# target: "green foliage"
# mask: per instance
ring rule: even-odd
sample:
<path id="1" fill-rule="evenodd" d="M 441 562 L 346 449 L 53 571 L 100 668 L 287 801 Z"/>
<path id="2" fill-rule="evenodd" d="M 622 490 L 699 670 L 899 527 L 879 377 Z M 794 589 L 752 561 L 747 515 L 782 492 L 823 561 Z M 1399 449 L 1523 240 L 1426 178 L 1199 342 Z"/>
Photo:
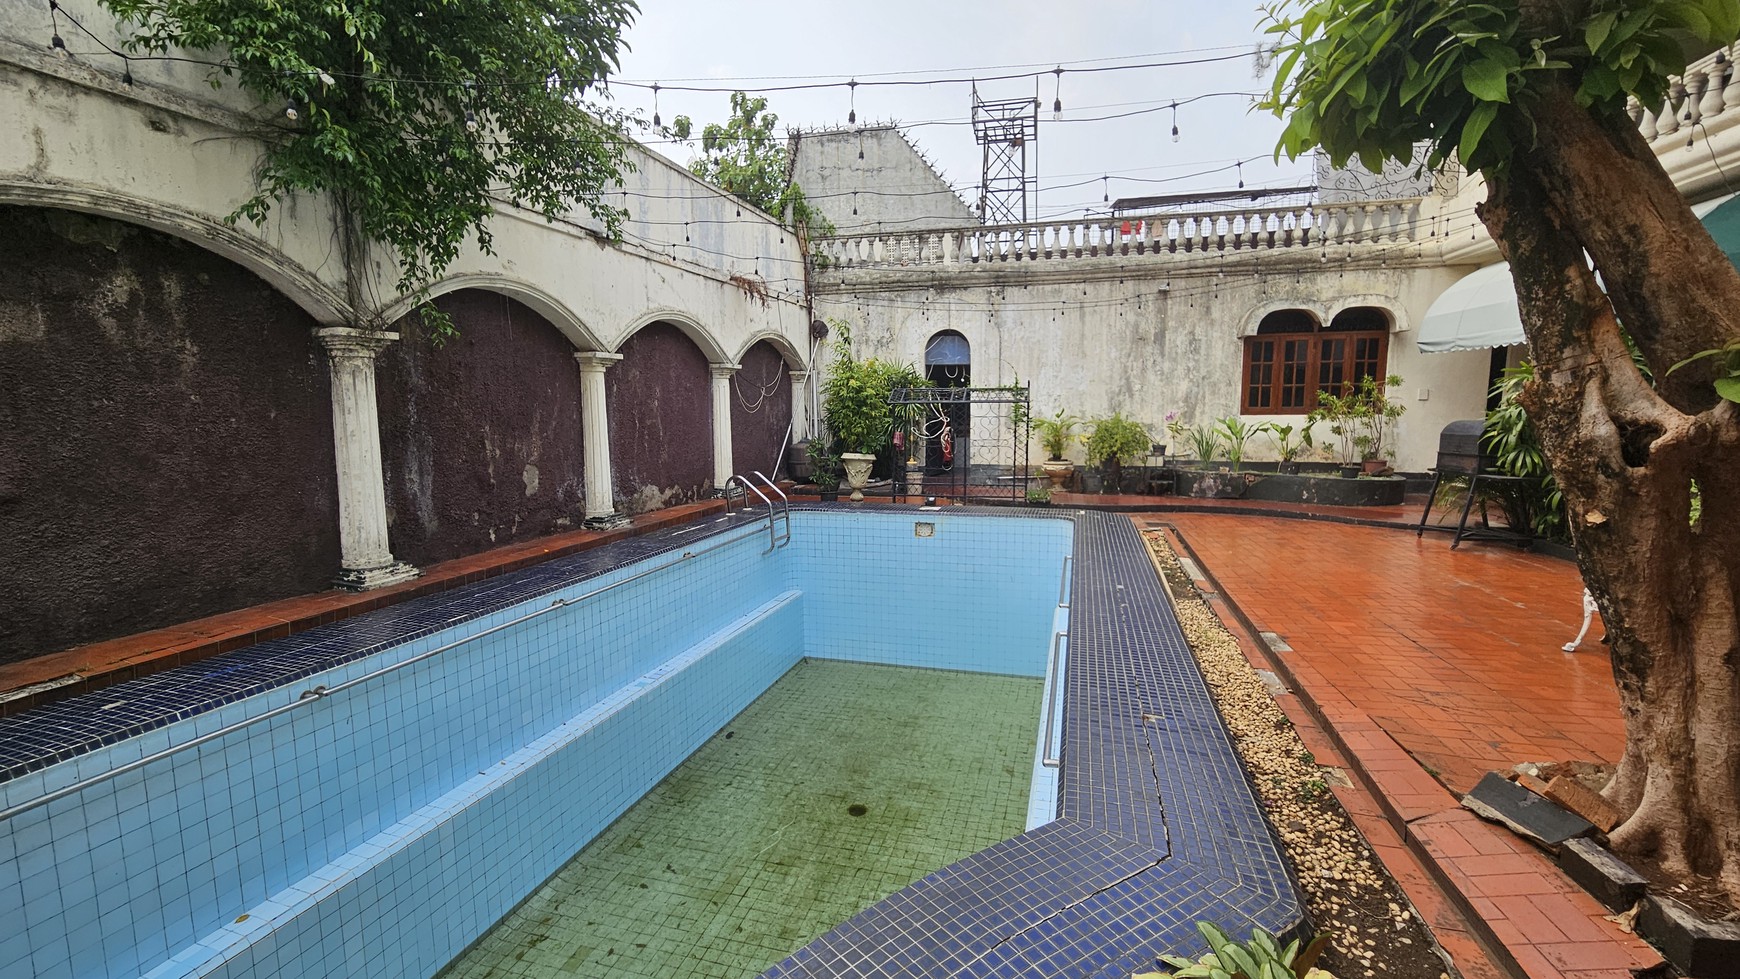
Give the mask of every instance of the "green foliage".
<path id="1" fill-rule="evenodd" d="M 1670 374 L 1694 362 L 1713 357 L 1721 358 L 1719 372 L 1713 382 L 1714 389 L 1721 398 L 1734 402 L 1740 402 L 1740 340 L 1735 340 L 1721 347 L 1706 350 L 1671 366 L 1666 373 Z"/>
<path id="2" fill-rule="evenodd" d="M 1060 460 L 1070 444 L 1081 439 L 1074 431 L 1080 420 L 1060 409 L 1053 417 L 1035 420 L 1033 426 L 1038 434 L 1041 445 L 1051 460 Z"/>
<path id="3" fill-rule="evenodd" d="M 1247 424 L 1237 416 L 1230 416 L 1221 420 L 1216 424 L 1215 429 L 1224 447 L 1225 454 L 1235 472 L 1240 470 L 1245 449 L 1250 439 L 1270 429 L 1268 423 Z"/>
<path id="4" fill-rule="evenodd" d="M 767 98 L 734 91 L 730 96 L 731 117 L 724 123 L 708 123 L 701 131 L 702 156 L 689 165 L 692 173 L 784 222 L 788 221 L 811 239 L 835 234 L 835 227 L 808 203 L 800 187 L 789 178 L 790 166 L 789 152 L 776 131 L 778 116 L 767 110 Z M 694 123 L 686 116 L 677 116 L 668 132 L 677 139 L 690 139 Z"/>
<path id="5" fill-rule="evenodd" d="M 1381 380 L 1370 376 L 1362 377 L 1345 395 L 1321 389 L 1318 393 L 1318 407 L 1308 415 L 1308 424 L 1326 422 L 1330 432 L 1340 438 L 1339 457 L 1342 465 L 1352 465 L 1359 459 L 1380 459 L 1389 440 L 1394 420 L 1406 412 L 1406 406 L 1399 401 L 1388 397 L 1387 390 L 1401 385 L 1404 381 L 1399 375 L 1391 375 Z"/>
<path id="6" fill-rule="evenodd" d="M 1565 504 L 1555 479 L 1548 466 L 1536 432 L 1516 396 L 1534 376 L 1533 364 L 1525 362 L 1517 367 L 1506 369 L 1492 388 L 1498 399 L 1497 407 L 1487 413 L 1482 442 L 1495 459 L 1497 468 L 1505 474 L 1529 479 L 1525 495 L 1516 501 L 1501 497 L 1513 526 L 1520 525 L 1522 508 L 1515 503 L 1525 504 L 1532 523 L 1531 529 L 1537 536 L 1561 542 L 1568 539 Z"/>
<path id="7" fill-rule="evenodd" d="M 1187 426 L 1174 416 L 1167 421 L 1168 432 L 1180 443 L 1189 446 L 1190 455 L 1204 468 L 1210 465 L 1221 455 L 1223 448 L 1221 433 L 1215 424 L 1205 424 L 1193 427 Z"/>
<path id="8" fill-rule="evenodd" d="M 469 236 L 487 253 L 492 243 L 489 219 L 498 199 L 554 219 L 580 204 L 616 235 L 623 214 L 600 197 L 628 169 L 621 115 L 582 102 L 584 94 L 616 67 L 622 35 L 637 10 L 633 0 L 469 0 L 463 3 L 429 3 L 424 0 L 100 0 L 125 23 L 128 50 L 159 55 L 174 48 L 213 52 L 224 64 L 210 75 L 214 88 L 230 80 L 263 102 L 270 114 L 255 134 L 266 144 L 254 194 L 229 216 L 263 225 L 275 204 L 296 193 L 331 193 L 355 232 L 391 248 L 400 266 L 400 290 L 418 295 L 448 267 Z M 438 331 L 451 325 L 437 312 L 433 317 Z"/>
<path id="9" fill-rule="evenodd" d="M 1027 503 L 1049 503 L 1051 495 L 1051 490 L 1049 486 L 1041 485 L 1033 485 L 1028 487 L 1026 494 Z"/>
<path id="10" fill-rule="evenodd" d="M 1281 0 L 1264 9 L 1269 31 L 1278 40 L 1276 79 L 1264 106 L 1289 120 L 1277 151 L 1294 158 L 1320 145 L 1338 167 L 1354 156 L 1376 173 L 1387 159 L 1411 161 L 1416 143 L 1430 144 L 1427 166 L 1435 170 L 1454 154 L 1470 170 L 1498 169 L 1534 144 L 1532 115 L 1545 82 L 1564 80 L 1581 105 L 1618 115 L 1628 94 L 1647 106 L 1663 104 L 1668 75 L 1682 73 L 1687 63 L 1682 40 L 1698 40 L 1709 48 L 1740 36 L 1740 7 L 1731 0 L 1590 0 L 1575 4 L 1536 4 L 1532 15 L 1560 19 L 1537 25 L 1525 24 L 1523 0 L 1470 3 L 1459 0 Z"/>
<path id="11" fill-rule="evenodd" d="M 1211 979 L 1334 979 L 1329 973 L 1314 967 L 1328 943 L 1328 936 L 1320 935 L 1303 948 L 1297 938 L 1283 947 L 1273 935 L 1260 927 L 1254 929 L 1250 939 L 1242 942 L 1231 939 L 1225 932 L 1210 922 L 1200 921 L 1195 924 L 1210 946 L 1210 951 L 1194 961 L 1178 956 L 1164 955 L 1160 959 L 1176 970 L 1169 974 L 1176 977 L 1207 977 Z M 1131 979 L 1162 979 L 1162 973 L 1137 974 Z"/>
<path id="12" fill-rule="evenodd" d="M 832 324 L 835 332 L 834 357 L 822 386 L 822 407 L 825 423 L 842 451 L 875 455 L 887 446 L 897 418 L 894 407 L 888 403 L 893 388 L 922 385 L 922 377 L 911 365 L 894 363 L 872 358 L 859 360 L 851 353 L 849 324 L 836 321 Z"/>
<path id="13" fill-rule="evenodd" d="M 1092 429 L 1086 441 L 1087 462 L 1091 465 L 1097 465 L 1108 460 L 1115 460 L 1120 464 L 1132 463 L 1146 456 L 1152 444 L 1149 434 L 1141 424 L 1122 416 L 1120 412 L 1108 417 L 1091 421 Z"/>
<path id="14" fill-rule="evenodd" d="M 838 489 L 844 467 L 841 458 L 831 447 L 831 439 L 815 438 L 808 443 L 808 450 L 812 471 L 812 479 L 819 488 L 825 491 Z"/>
<path id="15" fill-rule="evenodd" d="M 1267 430 L 1276 447 L 1281 462 L 1294 462 L 1303 451 L 1315 448 L 1314 431 L 1315 419 L 1308 416 L 1305 422 L 1298 426 L 1292 424 L 1268 423 Z M 1294 431 L 1298 430 L 1298 438 L 1294 439 Z"/>

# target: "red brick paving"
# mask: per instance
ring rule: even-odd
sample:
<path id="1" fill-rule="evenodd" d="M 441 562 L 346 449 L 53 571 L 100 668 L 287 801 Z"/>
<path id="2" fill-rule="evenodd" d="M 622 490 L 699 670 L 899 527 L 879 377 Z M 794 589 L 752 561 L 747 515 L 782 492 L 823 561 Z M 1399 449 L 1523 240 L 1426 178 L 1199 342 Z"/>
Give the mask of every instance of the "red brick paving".
<path id="1" fill-rule="evenodd" d="M 1452 790 L 1465 791 L 1487 771 L 1527 760 L 1615 759 L 1623 746 L 1623 729 L 1605 647 L 1592 640 L 1574 655 L 1559 649 L 1581 625 L 1580 582 L 1574 565 L 1504 547 L 1473 544 L 1452 552 L 1443 537 L 1420 539 L 1395 529 L 1246 516 L 1178 513 L 1138 520 L 1140 526 L 1173 526 L 1213 582 L 1201 582 L 1233 632 L 1267 631 L 1283 636 L 1291 651 L 1259 651 L 1292 685 L 1314 719 L 1308 744 L 1328 740 L 1372 795 L 1337 793 L 1467 977 L 1492 975 L 1495 968 L 1532 979 L 1623 979 L 1662 960 L 1652 948 L 1603 919 L 1606 911 L 1531 845 L 1461 809 Z M 1432 895 L 1419 876 L 1422 867 L 1459 914 Z"/>

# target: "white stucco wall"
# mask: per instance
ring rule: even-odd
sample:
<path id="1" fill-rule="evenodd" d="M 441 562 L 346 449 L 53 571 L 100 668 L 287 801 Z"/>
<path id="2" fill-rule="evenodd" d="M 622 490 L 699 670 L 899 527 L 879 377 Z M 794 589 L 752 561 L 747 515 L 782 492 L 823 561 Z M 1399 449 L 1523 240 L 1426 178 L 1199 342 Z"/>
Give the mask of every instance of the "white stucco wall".
<path id="1" fill-rule="evenodd" d="M 897 129 L 888 125 L 814 132 L 793 131 L 790 140 L 794 179 L 804 191 L 807 199 L 843 233 L 870 230 L 904 231 L 977 224 L 977 216 Z"/>

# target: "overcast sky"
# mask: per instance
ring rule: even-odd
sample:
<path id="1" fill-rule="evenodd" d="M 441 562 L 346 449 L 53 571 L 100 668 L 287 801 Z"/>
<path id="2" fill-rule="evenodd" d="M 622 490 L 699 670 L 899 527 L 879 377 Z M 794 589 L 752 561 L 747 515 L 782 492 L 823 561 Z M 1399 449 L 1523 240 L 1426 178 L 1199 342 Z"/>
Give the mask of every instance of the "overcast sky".
<path id="1" fill-rule="evenodd" d="M 881 81 L 1040 73 L 1039 207 L 1044 216 L 1106 207 L 1101 198 L 1234 188 L 1240 176 L 1232 162 L 1246 160 L 1241 173 L 1248 187 L 1309 184 L 1309 163 L 1271 162 L 1281 122 L 1240 96 L 1206 98 L 1176 109 L 1180 140 L 1173 142 L 1170 103 L 1216 92 L 1258 92 L 1268 83 L 1254 77 L 1251 52 L 1262 40 L 1255 0 L 1092 0 L 1076 4 L 1030 0 L 884 0 L 874 3 L 696 0 L 643 0 L 618 79 L 662 84 L 657 106 L 664 122 L 686 113 L 700 126 L 728 115 L 728 94 L 672 91 L 678 85 L 761 87 L 819 82 Z M 858 122 L 898 121 L 969 203 L 976 198 L 981 156 L 969 125 L 971 88 L 964 84 L 882 87 L 861 84 L 855 96 Z M 823 128 L 845 125 L 851 102 L 847 87 L 765 93 L 782 127 Z M 1027 77 L 979 83 L 986 100 L 1033 96 L 1034 80 Z M 1158 68 L 1088 72 L 1073 69 L 1207 58 L 1231 60 Z M 651 92 L 619 84 L 611 89 L 618 104 L 652 110 Z M 695 153 L 681 144 L 652 147 L 683 164 Z M 1054 98 L 1064 102 L 1063 122 L 1052 121 Z M 1064 66 L 1059 93 L 1051 67 Z"/>

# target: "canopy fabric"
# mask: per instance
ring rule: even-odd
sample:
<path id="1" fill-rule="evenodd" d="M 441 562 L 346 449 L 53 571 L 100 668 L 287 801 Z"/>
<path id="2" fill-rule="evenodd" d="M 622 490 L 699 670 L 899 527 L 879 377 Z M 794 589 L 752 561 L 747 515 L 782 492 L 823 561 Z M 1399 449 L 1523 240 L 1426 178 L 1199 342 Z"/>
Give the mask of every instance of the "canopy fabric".
<path id="1" fill-rule="evenodd" d="M 1434 302 L 1421 322 L 1417 342 L 1420 352 L 1430 353 L 1491 348 L 1524 342 L 1524 333 L 1508 262 L 1501 262 L 1477 270 L 1452 285 Z"/>
<path id="2" fill-rule="evenodd" d="M 1483 349 L 1524 343 L 1525 337 L 1508 264 L 1503 262 L 1479 269 L 1455 283 L 1434 302 L 1421 322 L 1416 344 L 1422 353 Z M 1740 197 L 1732 194 L 1692 207 L 1720 247 L 1740 267 Z"/>

